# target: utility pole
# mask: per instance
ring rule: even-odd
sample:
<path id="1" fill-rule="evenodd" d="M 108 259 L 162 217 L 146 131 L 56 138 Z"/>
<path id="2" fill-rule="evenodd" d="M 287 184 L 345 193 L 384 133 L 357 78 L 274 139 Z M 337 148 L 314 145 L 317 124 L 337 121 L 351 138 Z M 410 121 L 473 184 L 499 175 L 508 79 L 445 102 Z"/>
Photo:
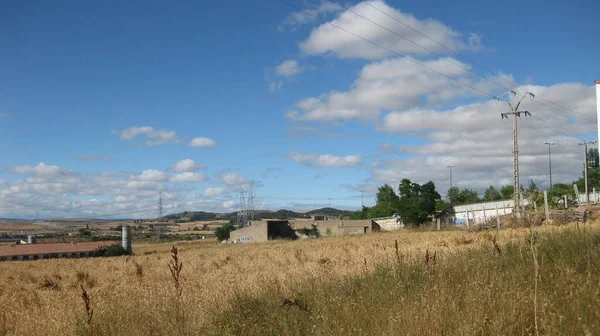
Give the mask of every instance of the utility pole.
<path id="1" fill-rule="evenodd" d="M 452 199 L 450 191 L 451 191 L 453 187 L 452 172 L 452 168 L 457 167 L 454 165 L 448 165 L 447 168 L 449 168 L 450 172 L 450 185 L 449 194 L 448 196 L 450 204 L 452 205 Z"/>
<path id="2" fill-rule="evenodd" d="M 361 193 L 361 210 L 362 212 L 362 208 L 364 207 L 364 190 L 361 189 L 360 191 Z"/>
<path id="3" fill-rule="evenodd" d="M 514 190 L 515 212 L 516 216 L 519 217 L 521 212 L 520 191 L 519 171 L 518 152 L 519 154 L 518 145 L 518 118 L 520 119 L 522 113 L 526 116 L 531 116 L 531 112 L 524 110 L 519 110 L 519 107 L 523 99 L 528 95 L 533 98 L 534 94 L 526 92 L 514 107 L 510 101 L 506 101 L 510 107 L 511 111 L 505 113 L 501 113 L 501 118 L 503 119 L 506 118 L 507 120 L 509 115 L 513 115 L 513 170 Z M 516 92 L 511 90 L 509 93 L 516 97 Z M 500 98 L 494 97 L 498 100 Z"/>
<path id="4" fill-rule="evenodd" d="M 585 142 L 578 144 L 583 146 L 585 151 L 584 156 L 584 172 L 585 192 L 586 206 L 589 205 L 589 199 L 588 178 L 588 149 L 587 145 L 590 144 L 595 144 L 598 142 L 596 141 L 583 141 Z M 577 198 L 580 195 L 576 195 Z"/>
<path id="5" fill-rule="evenodd" d="M 396 180 L 392 180 L 391 183 L 392 181 L 393 190 L 395 194 L 397 194 L 396 189 L 396 183 L 400 181 Z"/>
<path id="6" fill-rule="evenodd" d="M 549 179 L 550 189 L 552 189 L 552 181 L 551 156 L 551 146 L 556 144 L 553 142 L 545 142 L 545 145 L 548 145 L 548 149 L 549 165 Z"/>

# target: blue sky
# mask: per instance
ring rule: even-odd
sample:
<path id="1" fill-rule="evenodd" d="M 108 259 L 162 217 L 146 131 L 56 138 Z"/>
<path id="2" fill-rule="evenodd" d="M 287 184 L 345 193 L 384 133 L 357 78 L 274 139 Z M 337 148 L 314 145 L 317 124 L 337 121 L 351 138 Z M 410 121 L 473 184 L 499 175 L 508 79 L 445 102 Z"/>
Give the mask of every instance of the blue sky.
<path id="1" fill-rule="evenodd" d="M 352 209 L 361 206 L 360 189 L 365 190 L 365 204 L 372 204 L 377 186 L 405 177 L 421 183 L 433 179 L 442 195 L 449 186 L 446 164 L 455 164 L 455 185 L 477 189 L 511 183 L 511 125 L 498 116 L 507 106 L 490 98 L 513 88 L 534 92 L 547 105 L 526 101 L 533 114 L 532 122 L 522 121 L 522 180 L 531 178 L 541 185 L 547 183 L 547 151 L 542 142 L 555 139 L 555 181 L 572 182 L 580 173 L 578 139 L 596 139 L 594 81 L 598 75 L 597 17 L 600 7 L 598 1 L 544 1 L 516 2 L 445 1 L 343 3 L 312 1 L 288 1 L 305 12 L 272 0 L 251 2 L 192 2 L 175 6 L 162 2 L 4 2 L 0 7 L 0 150 L 3 160 L 0 173 L 0 217 L 73 217 L 135 212 L 130 216 L 153 217 L 158 191 L 163 190 L 167 212 L 187 210 L 236 211 L 237 190 L 254 180 L 259 208 L 307 209 L 329 205 Z M 380 13 L 385 12 L 443 45 L 459 51 L 468 61 Z M 328 21 L 394 51 L 390 53 L 331 26 Z M 404 41 L 402 36 L 430 49 L 434 54 Z M 442 76 L 422 67 L 422 63 L 446 75 Z M 373 22 L 383 25 L 395 33 L 378 28 Z M 477 87 L 477 92 L 456 81 Z M 473 64 L 483 65 L 492 75 Z"/>

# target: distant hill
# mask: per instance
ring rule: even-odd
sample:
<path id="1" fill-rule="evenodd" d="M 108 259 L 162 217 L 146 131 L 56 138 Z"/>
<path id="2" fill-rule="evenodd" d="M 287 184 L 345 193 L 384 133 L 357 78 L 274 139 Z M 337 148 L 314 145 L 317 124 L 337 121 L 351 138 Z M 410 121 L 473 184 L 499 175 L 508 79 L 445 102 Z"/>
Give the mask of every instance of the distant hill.
<path id="1" fill-rule="evenodd" d="M 317 214 L 322 215 L 320 214 L 325 215 L 331 217 L 348 217 L 352 215 L 354 211 L 341 210 L 329 207 L 313 210 L 306 212 L 306 214 L 313 215 Z"/>

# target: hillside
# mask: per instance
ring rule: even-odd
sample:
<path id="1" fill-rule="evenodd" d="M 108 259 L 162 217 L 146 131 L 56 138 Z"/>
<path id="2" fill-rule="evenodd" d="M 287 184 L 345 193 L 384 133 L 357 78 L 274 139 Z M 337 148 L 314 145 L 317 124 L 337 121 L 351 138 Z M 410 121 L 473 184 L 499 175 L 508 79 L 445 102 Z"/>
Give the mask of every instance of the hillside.
<path id="1" fill-rule="evenodd" d="M 306 212 L 306 214 L 313 215 L 317 214 L 321 215 L 325 215 L 331 217 L 348 217 L 352 215 L 353 211 L 335 209 L 335 208 L 328 207 L 324 207 L 324 208 L 317 209 Z"/>
<path id="2" fill-rule="evenodd" d="M 186 211 L 186 212 L 171 214 L 165 216 L 162 218 L 169 220 L 178 220 L 181 222 L 205 221 L 216 220 L 236 220 L 238 212 L 224 213 L 216 213 L 200 211 L 194 211 L 190 212 Z M 285 219 L 306 218 L 310 218 L 310 215 L 305 213 L 300 213 L 284 209 L 275 211 L 267 210 L 261 210 L 255 211 L 254 218 L 257 219 Z M 336 209 L 331 210 L 340 211 Z"/>

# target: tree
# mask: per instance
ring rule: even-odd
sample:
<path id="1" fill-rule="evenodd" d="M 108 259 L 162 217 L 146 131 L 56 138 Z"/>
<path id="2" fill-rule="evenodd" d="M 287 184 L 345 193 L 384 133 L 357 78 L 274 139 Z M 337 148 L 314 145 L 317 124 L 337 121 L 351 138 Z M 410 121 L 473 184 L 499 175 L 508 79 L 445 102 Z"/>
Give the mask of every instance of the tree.
<path id="1" fill-rule="evenodd" d="M 104 257 L 108 257 L 126 255 L 128 254 L 127 250 L 125 250 L 122 246 L 122 245 L 116 243 L 109 246 L 102 246 L 96 249 L 95 254 L 97 256 Z"/>
<path id="2" fill-rule="evenodd" d="M 235 230 L 234 226 L 230 223 L 228 223 L 221 226 L 215 230 L 215 234 L 216 238 L 220 241 L 227 240 L 230 238 L 230 233 Z"/>
<path id="3" fill-rule="evenodd" d="M 412 224 L 419 225 L 428 221 L 436 212 L 436 205 L 438 201 L 441 201 L 441 197 L 435 189 L 435 184 L 431 181 L 428 182 L 421 186 L 417 183 L 413 183 L 408 179 L 403 179 L 400 183 L 399 188 L 400 198 L 398 211 L 406 224 Z"/>
<path id="4" fill-rule="evenodd" d="M 393 188 L 386 184 L 378 188 L 376 199 L 376 205 L 369 210 L 368 217 L 371 218 L 386 217 L 390 216 L 398 210 L 398 205 L 400 200 L 398 196 L 394 191 Z"/>
<path id="5" fill-rule="evenodd" d="M 567 202 L 571 204 L 575 204 L 576 200 L 574 190 L 572 186 L 566 184 L 558 183 L 553 185 L 553 187 L 549 190 L 548 195 L 548 199 L 550 206 L 555 207 L 562 205 L 564 208 L 564 196 L 567 195 Z"/>
<path id="6" fill-rule="evenodd" d="M 511 199 L 513 198 L 514 194 L 514 186 L 510 185 L 504 185 L 506 186 L 502 186 L 500 192 L 502 196 L 502 199 L 506 200 Z"/>
<path id="7" fill-rule="evenodd" d="M 500 193 L 492 186 L 488 187 L 490 188 L 487 188 L 484 194 L 484 200 L 489 202 L 490 201 L 496 201 L 501 199 L 502 197 Z"/>
<path id="8" fill-rule="evenodd" d="M 454 205 L 456 201 L 457 201 L 460 194 L 460 189 L 457 187 L 453 187 L 449 189 L 447 193 L 448 199 L 449 202 Z"/>
<path id="9" fill-rule="evenodd" d="M 599 158 L 598 153 L 598 148 L 592 148 L 588 150 L 588 190 L 592 191 L 592 188 L 600 188 L 600 167 L 594 167 L 596 162 L 598 162 Z M 584 172 L 582 170 L 582 177 L 578 179 L 578 180 L 574 182 L 577 186 L 580 192 L 585 192 Z"/>
<path id="10" fill-rule="evenodd" d="M 471 189 L 466 189 L 460 190 L 455 187 L 448 190 L 448 195 L 452 197 L 452 205 L 457 205 L 477 203 L 481 201 L 477 192 Z"/>

